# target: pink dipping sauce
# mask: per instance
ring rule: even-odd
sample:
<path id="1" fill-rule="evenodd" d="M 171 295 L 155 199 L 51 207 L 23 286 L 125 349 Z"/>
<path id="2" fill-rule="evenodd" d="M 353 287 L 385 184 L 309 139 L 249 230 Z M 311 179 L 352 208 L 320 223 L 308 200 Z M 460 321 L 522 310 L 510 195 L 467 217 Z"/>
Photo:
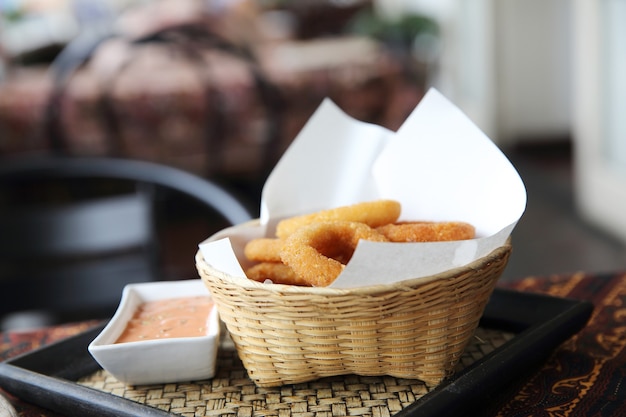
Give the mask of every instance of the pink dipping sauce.
<path id="1" fill-rule="evenodd" d="M 214 304 L 210 296 L 194 296 L 159 300 L 147 302 L 140 305 L 116 343 L 120 343 L 169 338 L 206 336 L 207 332 L 207 321 L 211 310 Z"/>

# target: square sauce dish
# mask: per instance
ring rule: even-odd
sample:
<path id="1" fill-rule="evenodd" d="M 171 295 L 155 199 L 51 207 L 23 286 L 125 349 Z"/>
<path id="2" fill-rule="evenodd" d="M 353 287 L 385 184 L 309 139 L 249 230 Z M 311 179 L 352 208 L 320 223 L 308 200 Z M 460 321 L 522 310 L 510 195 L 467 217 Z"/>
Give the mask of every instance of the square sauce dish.
<path id="1" fill-rule="evenodd" d="M 157 282 L 130 284 L 125 287 L 118 307 L 114 315 L 99 335 L 90 343 L 88 350 L 100 366 L 122 382 L 133 385 L 163 383 L 199 380 L 214 377 L 220 334 L 219 316 L 211 295 L 200 279 Z"/>

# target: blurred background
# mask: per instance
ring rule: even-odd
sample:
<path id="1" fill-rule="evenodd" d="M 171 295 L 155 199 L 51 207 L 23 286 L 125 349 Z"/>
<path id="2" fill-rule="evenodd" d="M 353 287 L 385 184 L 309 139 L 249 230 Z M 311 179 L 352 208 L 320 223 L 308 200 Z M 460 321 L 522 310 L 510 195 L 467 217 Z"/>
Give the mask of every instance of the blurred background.
<path id="1" fill-rule="evenodd" d="M 626 123 L 622 116 L 626 110 L 626 26 L 626 3 L 618 0 L 292 0 L 0 0 L 0 158 L 37 153 L 116 156 L 161 162 L 218 181 L 242 199 L 256 215 L 263 180 L 324 97 L 331 97 L 344 111 L 358 119 L 397 129 L 430 86 L 437 88 L 463 110 L 505 152 L 521 174 L 528 191 L 528 207 L 514 234 L 514 252 L 503 279 L 581 271 L 596 272 L 626 270 Z M 177 229 L 168 231 L 170 240 L 187 242 L 172 249 L 168 256 L 189 260 L 189 274 L 195 275 L 193 257 L 195 244 L 206 237 L 193 223 L 193 215 L 185 212 Z"/>

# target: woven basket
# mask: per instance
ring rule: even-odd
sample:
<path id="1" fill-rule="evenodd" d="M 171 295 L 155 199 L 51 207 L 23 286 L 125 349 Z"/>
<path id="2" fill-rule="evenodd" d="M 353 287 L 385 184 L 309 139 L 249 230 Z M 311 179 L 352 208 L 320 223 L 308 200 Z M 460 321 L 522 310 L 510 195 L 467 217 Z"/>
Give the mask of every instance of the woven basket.
<path id="1" fill-rule="evenodd" d="M 389 375 L 395 377 L 421 380 L 432 387 L 450 375 L 478 325 L 479 320 L 498 279 L 506 266 L 511 250 L 510 241 L 507 244 L 467 266 L 429 277 L 403 281 L 398 283 L 349 289 L 315 288 L 261 283 L 228 275 L 208 265 L 199 251 L 196 256 L 196 266 L 203 281 L 214 297 L 219 312 L 235 344 L 238 354 L 250 377 L 257 386 L 267 387 L 306 382 L 328 376 L 352 374 L 367 376 Z"/>

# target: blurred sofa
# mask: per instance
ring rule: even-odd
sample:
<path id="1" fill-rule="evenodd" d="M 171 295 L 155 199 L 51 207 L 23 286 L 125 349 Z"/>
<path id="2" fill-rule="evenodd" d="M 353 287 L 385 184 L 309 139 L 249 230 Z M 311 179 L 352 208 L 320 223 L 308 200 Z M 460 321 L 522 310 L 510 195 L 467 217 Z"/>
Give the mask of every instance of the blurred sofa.
<path id="1" fill-rule="evenodd" d="M 101 42 L 93 53 L 60 84 L 49 67 L 15 69 L 0 87 L 0 153 L 4 156 L 28 152 L 56 152 L 85 155 L 111 155 L 158 161 L 208 176 L 220 175 L 251 177 L 268 172 L 324 98 L 329 97 L 349 114 L 358 119 L 396 129 L 422 97 L 424 85 L 407 76 L 405 62 L 383 44 L 370 38 L 327 33 L 319 37 L 310 36 L 305 39 L 287 34 L 257 36 L 251 48 L 238 48 L 239 43 L 221 33 L 208 30 L 208 37 L 197 36 L 199 28 L 217 26 L 203 19 L 199 27 L 197 22 L 179 22 L 132 37 L 112 37 Z"/>

